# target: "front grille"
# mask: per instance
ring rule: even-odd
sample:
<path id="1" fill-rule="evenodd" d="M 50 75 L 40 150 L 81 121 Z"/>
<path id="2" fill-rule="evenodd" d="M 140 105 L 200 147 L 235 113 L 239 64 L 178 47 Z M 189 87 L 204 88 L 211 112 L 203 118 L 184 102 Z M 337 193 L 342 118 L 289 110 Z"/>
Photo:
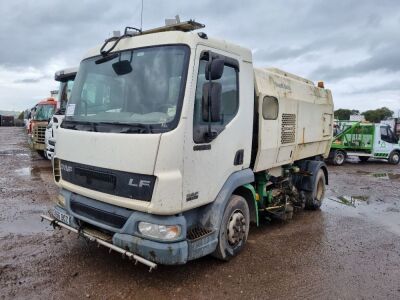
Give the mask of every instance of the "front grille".
<path id="1" fill-rule="evenodd" d="M 151 201 L 153 191 L 155 182 L 156 176 L 139 174 L 91 166 L 73 162 L 65 161 L 61 161 L 60 166 L 61 172 L 61 176 L 63 180 L 82 187 L 101 192 L 117 196 L 139 200 L 147 201 Z"/>
<path id="2" fill-rule="evenodd" d="M 114 190 L 115 188 L 116 179 L 114 175 L 108 173 L 90 170 L 91 169 L 86 169 L 79 167 L 75 167 L 75 174 L 77 181 L 83 185 L 87 183 L 95 189 L 99 191 L 105 191 Z"/>
<path id="3" fill-rule="evenodd" d="M 34 127 L 33 131 L 33 135 L 35 142 L 41 144 L 45 144 L 45 136 L 46 126 L 42 125 L 38 125 Z"/>
<path id="4" fill-rule="evenodd" d="M 128 219 L 126 217 L 96 208 L 90 206 L 76 201 L 71 201 L 70 205 L 73 212 L 83 217 L 85 217 L 91 220 L 97 221 L 114 228 L 122 228 L 125 223 Z"/>

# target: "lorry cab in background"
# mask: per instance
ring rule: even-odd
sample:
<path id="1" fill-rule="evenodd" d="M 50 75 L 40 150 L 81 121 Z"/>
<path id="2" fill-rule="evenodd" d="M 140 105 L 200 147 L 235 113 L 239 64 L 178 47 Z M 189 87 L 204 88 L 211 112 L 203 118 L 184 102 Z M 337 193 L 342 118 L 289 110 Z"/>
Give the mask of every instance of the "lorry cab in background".
<path id="1" fill-rule="evenodd" d="M 31 148 L 37 151 L 40 155 L 44 157 L 45 143 L 45 134 L 46 128 L 57 107 L 57 103 L 56 99 L 52 98 L 47 98 L 36 104 L 36 106 L 31 111 L 31 120 L 29 124 L 28 135 L 28 140 Z"/>
<path id="2" fill-rule="evenodd" d="M 373 153 L 375 157 L 388 159 L 389 163 L 394 164 L 398 164 L 400 161 L 400 148 L 399 137 L 394 133 L 389 125 L 381 124 L 375 124 L 375 132 L 378 134 L 375 134 L 374 148 Z"/>
<path id="3" fill-rule="evenodd" d="M 77 72 L 77 68 L 69 68 L 55 72 L 55 80 L 59 82 L 60 84 L 58 92 L 58 96 L 57 109 L 54 114 L 51 118 L 47 126 L 45 136 L 45 157 L 51 160 L 53 156 L 56 142 L 57 130 L 59 126 L 64 118 L 66 106 L 72 90 L 74 80 Z"/>

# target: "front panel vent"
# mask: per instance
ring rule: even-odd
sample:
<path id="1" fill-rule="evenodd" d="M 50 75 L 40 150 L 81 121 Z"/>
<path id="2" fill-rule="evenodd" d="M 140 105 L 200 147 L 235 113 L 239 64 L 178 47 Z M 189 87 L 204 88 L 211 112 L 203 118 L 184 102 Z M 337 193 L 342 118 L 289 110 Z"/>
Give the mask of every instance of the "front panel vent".
<path id="1" fill-rule="evenodd" d="M 281 144 L 288 144 L 293 143 L 295 142 L 296 130 L 296 115 L 294 114 L 282 114 L 282 118 L 281 137 Z"/>

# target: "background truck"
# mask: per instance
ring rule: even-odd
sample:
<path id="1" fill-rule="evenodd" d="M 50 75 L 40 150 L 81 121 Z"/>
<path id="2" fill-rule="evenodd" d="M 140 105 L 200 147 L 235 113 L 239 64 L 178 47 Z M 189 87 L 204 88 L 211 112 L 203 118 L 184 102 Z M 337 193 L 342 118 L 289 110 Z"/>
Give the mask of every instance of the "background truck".
<path id="1" fill-rule="evenodd" d="M 55 73 L 55 80 L 61 83 L 60 84 L 59 90 L 57 93 L 58 95 L 57 110 L 50 120 L 47 126 L 45 136 L 45 157 L 51 160 L 53 156 L 56 142 L 57 129 L 61 123 L 64 118 L 66 106 L 71 93 L 74 80 L 77 72 L 77 68 L 67 68 L 59 71 Z"/>
<path id="2" fill-rule="evenodd" d="M 29 144 L 32 149 L 37 151 L 40 155 L 44 157 L 45 143 L 45 131 L 50 119 L 56 110 L 57 102 L 54 98 L 47 98 L 37 103 L 31 113 L 31 119 L 28 125 L 28 138 Z"/>
<path id="3" fill-rule="evenodd" d="M 363 162 L 367 161 L 369 158 L 382 159 L 387 159 L 392 164 L 398 164 L 400 161 L 400 147 L 399 138 L 394 134 L 389 125 L 383 124 L 376 124 L 365 122 L 339 121 L 336 125 L 337 131 L 333 139 L 329 159 L 334 165 L 342 165 L 348 156 L 356 156 Z"/>
<path id="4" fill-rule="evenodd" d="M 197 34 L 191 31 L 205 26 L 191 21 L 144 31 L 126 28 L 123 35 L 108 39 L 103 45 L 90 51 L 81 63 L 66 110 L 66 117 L 58 130 L 57 145 L 53 161 L 55 182 L 61 188 L 52 216 L 41 215 L 46 219 L 154 268 L 158 264 L 180 264 L 210 254 L 227 261 L 243 250 L 247 239 L 250 223 L 258 225 L 261 218 L 290 218 L 295 208 L 318 209 L 322 203 L 328 178 L 327 168 L 323 160 L 329 153 L 332 135 L 333 103 L 330 91 L 303 78 L 277 69 L 254 68 L 251 50 L 222 40 L 212 39 L 204 33 Z"/>
<path id="5" fill-rule="evenodd" d="M 14 116 L 6 115 L 0 115 L 0 126 L 4 127 L 15 126 L 15 118 Z"/>
<path id="6" fill-rule="evenodd" d="M 398 117 L 394 118 L 391 118 L 387 120 L 382 120 L 381 123 L 383 125 L 389 125 L 391 130 L 392 130 L 397 137 L 400 137 L 400 118 Z"/>

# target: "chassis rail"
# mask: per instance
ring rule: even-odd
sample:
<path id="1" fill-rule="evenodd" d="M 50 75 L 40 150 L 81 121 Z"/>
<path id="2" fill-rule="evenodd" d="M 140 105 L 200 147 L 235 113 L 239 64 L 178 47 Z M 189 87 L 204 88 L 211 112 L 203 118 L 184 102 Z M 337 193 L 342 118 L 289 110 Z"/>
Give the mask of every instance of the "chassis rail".
<path id="1" fill-rule="evenodd" d="M 45 215 L 41 215 L 41 221 L 46 220 L 50 222 L 53 226 L 57 226 L 62 227 L 70 231 L 83 236 L 93 242 L 97 242 L 98 244 L 109 248 L 110 252 L 113 250 L 131 259 L 135 260 L 135 264 L 139 262 L 149 267 L 150 273 L 152 270 L 157 268 L 157 264 L 126 250 L 91 235 L 85 232 L 84 230 L 80 231 L 57 220 L 49 216 Z"/>

